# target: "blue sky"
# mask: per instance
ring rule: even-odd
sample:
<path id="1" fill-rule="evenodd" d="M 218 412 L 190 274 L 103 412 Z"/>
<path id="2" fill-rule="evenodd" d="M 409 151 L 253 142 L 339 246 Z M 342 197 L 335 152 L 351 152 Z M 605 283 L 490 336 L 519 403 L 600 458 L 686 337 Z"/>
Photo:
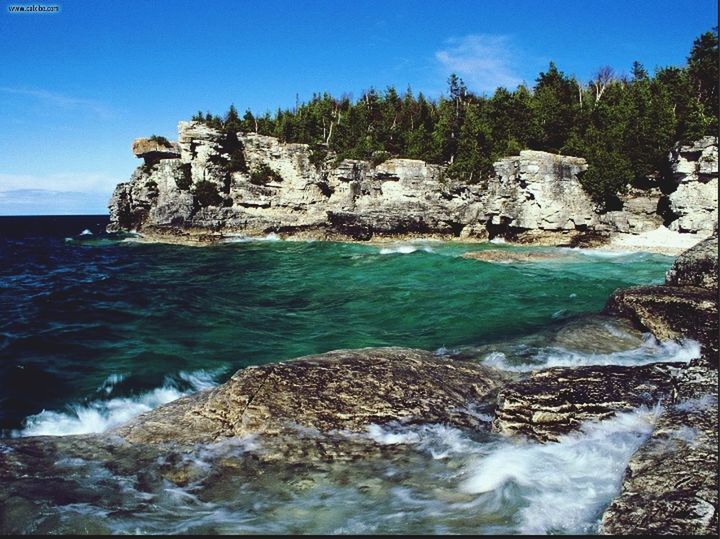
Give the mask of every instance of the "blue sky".
<path id="1" fill-rule="evenodd" d="M 129 151 L 133 138 L 155 134 L 175 139 L 177 123 L 200 109 L 222 114 L 232 102 L 241 112 L 248 108 L 260 113 L 310 98 L 313 92 L 350 93 L 356 97 L 366 88 L 408 87 L 436 97 L 443 91 L 449 74 L 455 70 L 473 91 L 490 93 L 498 85 L 513 87 L 524 80 L 531 84 L 552 59 L 562 71 L 587 81 L 600 66 L 609 65 L 622 73 L 637 59 L 647 67 L 683 65 L 695 38 L 717 24 L 717 3 L 713 0 L 593 1 L 482 0 L 445 2 L 399 1 L 219 1 L 71 0 L 31 2 L 61 6 L 58 14 L 10 14 L 6 6 L 27 3 L 2 1 L 0 16 L 0 176 L 0 215 L 83 213 L 103 213 L 115 183 L 126 181 L 138 162 Z"/>

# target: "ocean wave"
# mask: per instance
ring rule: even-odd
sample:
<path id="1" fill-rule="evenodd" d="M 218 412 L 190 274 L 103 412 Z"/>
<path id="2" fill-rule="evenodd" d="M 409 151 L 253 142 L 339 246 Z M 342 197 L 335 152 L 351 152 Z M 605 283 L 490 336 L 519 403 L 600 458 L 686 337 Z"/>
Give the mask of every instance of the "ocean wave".
<path id="1" fill-rule="evenodd" d="M 218 371 L 179 372 L 178 377 L 190 387 L 184 390 L 179 389 L 175 381 L 168 378 L 162 386 L 141 394 L 129 397 L 116 397 L 109 399 L 98 399 L 85 404 L 70 404 L 63 412 L 46 410 L 26 418 L 23 428 L 11 434 L 15 437 L 36 436 L 43 435 L 56 436 L 76 434 L 101 433 L 116 427 L 145 412 L 194 392 L 211 388 L 217 385 L 215 381 Z M 99 393 L 110 395 L 118 384 L 125 379 L 125 375 L 113 374 L 108 377 L 98 389 Z"/>
<path id="2" fill-rule="evenodd" d="M 224 243 L 246 243 L 250 242 L 273 241 L 280 241 L 280 238 L 275 233 L 271 233 L 264 236 L 245 236 L 241 234 L 225 234 L 220 242 Z"/>
<path id="3" fill-rule="evenodd" d="M 78 235 L 80 236 L 84 236 L 93 235 L 93 234 L 89 229 L 85 229 Z"/>
<path id="4" fill-rule="evenodd" d="M 482 361 L 484 365 L 508 371 L 521 372 L 528 372 L 540 369 L 555 367 L 568 367 L 608 365 L 635 366 L 658 362 L 688 362 L 693 359 L 700 357 L 700 344 L 696 341 L 688 339 L 679 343 L 672 341 L 660 342 L 649 334 L 645 334 L 641 346 L 628 350 L 606 353 L 586 353 L 570 350 L 560 347 L 554 347 L 542 348 L 535 353 L 530 363 L 518 363 L 509 359 L 504 352 L 492 352 L 484 357 Z"/>
<path id="5" fill-rule="evenodd" d="M 380 248 L 378 252 L 382 255 L 397 254 L 410 254 L 419 251 L 430 253 L 433 253 L 434 251 L 431 247 L 427 246 L 407 244 L 400 245 Z"/>

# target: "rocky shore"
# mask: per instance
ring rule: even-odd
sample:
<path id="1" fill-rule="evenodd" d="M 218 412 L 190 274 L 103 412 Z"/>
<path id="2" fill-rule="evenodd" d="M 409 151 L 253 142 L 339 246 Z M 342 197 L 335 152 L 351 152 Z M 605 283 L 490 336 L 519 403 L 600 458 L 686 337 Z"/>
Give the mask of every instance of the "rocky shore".
<path id="1" fill-rule="evenodd" d="M 87 502 L 96 495 L 86 484 L 84 466 L 130 476 L 139 489 L 154 489 L 164 481 L 181 486 L 193 479 L 192 455 L 207 452 L 209 447 L 243 447 L 223 455 L 218 464 L 222 477 L 233 477 L 281 466 L 354 461 L 398 452 L 399 444 L 381 444 L 364 434 L 371 425 L 443 424 L 474 432 L 493 431 L 504 436 L 527 438 L 548 444 L 592 421 L 600 421 L 639 407 L 659 407 L 654 431 L 631 459 L 619 493 L 602 516 L 601 532 L 613 534 L 710 534 L 717 531 L 718 395 L 717 238 L 716 234 L 676 259 L 664 285 L 617 290 L 608 301 L 606 313 L 623 317 L 663 339 L 695 339 L 701 343 L 701 357 L 688 363 L 657 363 L 635 367 L 601 366 L 550 368 L 526 374 L 498 370 L 481 365 L 472 358 L 440 357 L 425 351 L 399 348 L 344 350 L 241 370 L 222 386 L 185 397 L 140 416 L 108 433 L 93 435 L 15 438 L 0 441 L 0 532 L 5 533 L 43 533 L 34 522 L 49 506 Z M 87 529 L 103 532 L 94 523 Z"/>
<path id="2" fill-rule="evenodd" d="M 144 161 L 128 182 L 119 184 L 110 201 L 110 232 L 133 231 L 140 234 L 138 240 L 193 244 L 221 241 L 231 235 L 263 237 L 273 233 L 281 238 L 357 241 L 426 238 L 480 242 L 497 237 L 524 244 L 581 246 L 613 245 L 655 249 L 675 255 L 711 234 L 717 215 L 718 154 L 716 137 L 706 137 L 690 145 L 677 145 L 668 156 L 674 182 L 662 192 L 655 178 L 648 181 L 657 186 L 642 190 L 630 188 L 620 201 L 622 207 L 602 211 L 584 191 L 578 177 L 588 168 L 583 158 L 527 150 L 494 163 L 494 173 L 480 183 L 471 185 L 449 178 L 445 167 L 417 160 L 393 158 L 380 163 L 347 159 L 337 162 L 331 154 L 321 160 L 309 145 L 284 143 L 275 138 L 254 133 L 224 133 L 201 122 L 179 122 L 177 142 L 139 138 L 133 145 L 133 153 Z"/>

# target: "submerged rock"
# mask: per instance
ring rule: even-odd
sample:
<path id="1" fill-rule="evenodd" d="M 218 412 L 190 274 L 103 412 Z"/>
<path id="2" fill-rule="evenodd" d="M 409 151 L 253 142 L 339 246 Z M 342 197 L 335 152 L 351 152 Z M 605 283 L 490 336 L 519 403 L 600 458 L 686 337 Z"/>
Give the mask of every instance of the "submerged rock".
<path id="1" fill-rule="evenodd" d="M 469 407 L 494 400 L 501 378 L 497 372 L 477 364 L 437 358 L 429 352 L 399 348 L 373 348 L 356 350 L 341 350 L 282 363 L 247 368 L 237 372 L 229 381 L 218 388 L 179 399 L 145 414 L 114 431 L 131 443 L 191 443 L 215 441 L 224 438 L 256 434 L 275 435 L 303 428 L 326 432 L 336 430 L 356 432 L 365 430 L 368 425 L 398 421 L 402 423 L 444 423 L 460 427 L 476 428 L 481 424 Z"/>
<path id="2" fill-rule="evenodd" d="M 485 250 L 465 253 L 462 257 L 466 258 L 480 260 L 490 262 L 502 262 L 506 263 L 521 262 L 530 262 L 554 260 L 561 260 L 566 261 L 572 258 L 558 252 L 542 252 L 532 251 L 524 252 L 505 250 Z"/>

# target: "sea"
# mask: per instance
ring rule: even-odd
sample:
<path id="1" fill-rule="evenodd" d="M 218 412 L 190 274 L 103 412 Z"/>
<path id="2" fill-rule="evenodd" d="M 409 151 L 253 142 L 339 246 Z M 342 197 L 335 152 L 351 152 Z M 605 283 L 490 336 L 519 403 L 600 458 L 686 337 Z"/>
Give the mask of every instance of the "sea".
<path id="1" fill-rule="evenodd" d="M 636 365 L 658 361 L 688 361 L 699 354 L 697 342 L 662 342 L 600 312 L 616 288 L 662 282 L 673 258 L 659 254 L 583 249 L 512 246 L 501 242 L 468 244 L 436 241 L 357 243 L 282 240 L 272 234 L 264 238 L 228 237 L 221 243 L 201 247 L 142 242 L 138 234 L 106 234 L 107 216 L 0 217 L 0 438 L 100 433 L 181 396 L 220 385 L 239 369 L 345 348 L 403 346 L 463 357 L 514 373 L 528 373 L 545 367 L 609 364 Z M 208 485 L 212 457 L 196 455 L 199 479 L 186 485 L 162 484 L 149 493 L 130 488 L 111 500 L 97 494 L 68 504 L 31 499 L 40 532 L 81 534 L 89 517 L 115 533 L 595 533 L 603 510 L 618 492 L 629 457 L 650 433 L 658 408 L 642 408 L 593 424 L 549 444 L 503 438 L 489 432 L 471 433 L 443 424 L 371 426 L 366 435 L 377 443 L 403 446 L 405 456 L 398 460 L 344 463 L 249 477 L 219 490 Z M 548 258 L 506 263 L 467 259 L 463 254 L 490 249 L 547 253 Z M 89 489 L 102 489 L 101 481 L 90 482 Z"/>

